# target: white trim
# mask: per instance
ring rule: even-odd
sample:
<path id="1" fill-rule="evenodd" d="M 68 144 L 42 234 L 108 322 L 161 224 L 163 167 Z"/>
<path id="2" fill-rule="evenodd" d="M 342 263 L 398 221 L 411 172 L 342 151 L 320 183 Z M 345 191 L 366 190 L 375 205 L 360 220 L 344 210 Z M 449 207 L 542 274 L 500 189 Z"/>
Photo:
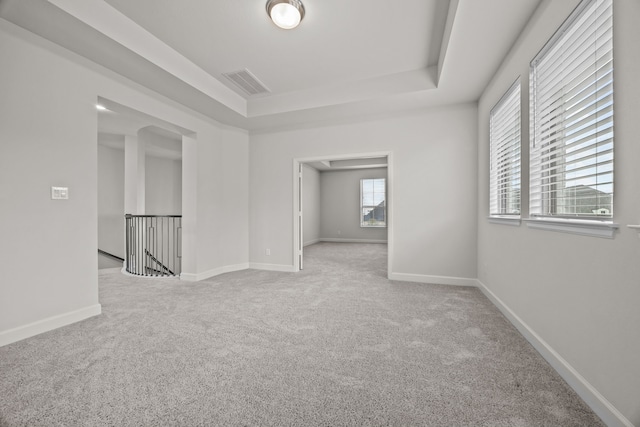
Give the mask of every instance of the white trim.
<path id="1" fill-rule="evenodd" d="M 249 268 L 249 263 L 240 263 L 242 264 L 231 265 L 220 267 L 203 272 L 199 273 L 181 273 L 180 278 L 182 280 L 192 282 L 200 281 L 209 278 L 223 274 L 236 271 L 245 270 Z"/>
<path id="2" fill-rule="evenodd" d="M 50 317 L 15 328 L 0 332 L 0 347 L 43 333 L 84 320 L 91 317 L 96 316 L 101 314 L 101 304 L 96 304 L 76 310 Z"/>
<path id="3" fill-rule="evenodd" d="M 348 243 L 384 243 L 384 244 L 388 243 L 388 240 L 365 239 L 359 239 L 339 238 L 322 238 L 318 240 L 321 242 Z"/>
<path id="4" fill-rule="evenodd" d="M 388 278 L 391 280 L 412 282 L 432 284 L 459 286 L 468 286 L 477 287 L 477 280 L 472 278 L 467 278 L 443 276 L 426 275 L 418 274 L 396 273 L 390 273 Z"/>
<path id="5" fill-rule="evenodd" d="M 394 212 L 394 198 L 395 194 L 393 185 L 395 181 L 394 175 L 395 171 L 394 164 L 394 156 L 391 150 L 387 155 L 387 193 L 386 198 L 387 210 L 386 214 L 387 226 L 387 271 L 389 276 L 393 271 L 393 259 L 395 254 L 394 237 L 394 232 L 395 228 L 394 223 L 395 219 Z"/>
<path id="6" fill-rule="evenodd" d="M 479 280 L 476 280 L 477 286 L 490 301 L 496 306 L 524 337 L 542 356 L 570 386 L 605 423 L 608 427 L 634 427 L 632 423 L 621 413 L 603 396 L 575 369 L 518 316 L 501 300 Z"/>
<path id="7" fill-rule="evenodd" d="M 145 279 L 171 280 L 177 280 L 181 279 L 177 276 L 169 275 L 159 275 L 155 276 L 151 275 L 140 275 L 131 273 L 126 270 L 126 266 L 123 266 L 120 270 L 120 272 L 124 275 L 136 278 Z"/>
<path id="8" fill-rule="evenodd" d="M 303 246 L 305 247 L 308 246 L 318 243 L 322 240 L 320 239 L 314 239 L 307 242 L 304 242 Z"/>
<path id="9" fill-rule="evenodd" d="M 581 220 L 554 218 L 530 218 L 528 219 L 523 219 L 529 228 L 561 232 L 596 237 L 613 239 L 615 231 L 619 228 L 619 224 L 608 222 L 589 220 Z"/>
<path id="10" fill-rule="evenodd" d="M 494 224 L 513 226 L 519 227 L 521 224 L 521 218 L 519 217 L 492 216 L 491 216 L 488 217 L 488 222 Z"/>
<path id="11" fill-rule="evenodd" d="M 292 261 L 293 271 L 296 272 L 300 271 L 300 238 L 303 231 L 300 228 L 300 197 L 302 197 L 303 188 L 300 190 L 300 169 L 301 171 L 303 161 L 297 159 L 293 159 L 293 177 L 292 181 L 293 185 L 292 203 L 293 211 L 292 221 L 293 229 L 293 240 Z M 258 269 L 270 270 L 268 268 L 254 267 Z M 259 266 L 263 264 L 255 264 Z M 304 250 L 304 245 L 302 247 Z"/>
<path id="12" fill-rule="evenodd" d="M 253 269 L 270 271 L 287 272 L 295 272 L 300 271 L 294 267 L 296 266 L 288 265 L 275 264 L 257 263 L 250 263 L 248 268 Z"/>

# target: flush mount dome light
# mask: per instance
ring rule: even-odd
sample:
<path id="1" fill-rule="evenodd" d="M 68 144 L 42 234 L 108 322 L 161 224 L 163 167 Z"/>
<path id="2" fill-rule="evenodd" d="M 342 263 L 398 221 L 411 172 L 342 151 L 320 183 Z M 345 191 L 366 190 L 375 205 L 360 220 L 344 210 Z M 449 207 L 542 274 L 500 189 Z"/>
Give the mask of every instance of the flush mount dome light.
<path id="1" fill-rule="evenodd" d="M 305 12 L 304 6 L 300 0 L 268 0 L 266 6 L 267 13 L 275 24 L 279 27 L 285 29 L 291 29 L 297 27 L 302 19 L 304 18 Z"/>

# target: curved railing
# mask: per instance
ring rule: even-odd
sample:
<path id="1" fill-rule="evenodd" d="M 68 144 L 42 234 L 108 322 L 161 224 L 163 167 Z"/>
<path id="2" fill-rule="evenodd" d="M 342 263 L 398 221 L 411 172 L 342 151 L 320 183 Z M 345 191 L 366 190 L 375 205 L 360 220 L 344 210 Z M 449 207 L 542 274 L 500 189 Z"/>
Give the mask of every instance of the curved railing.
<path id="1" fill-rule="evenodd" d="M 182 252 L 181 248 L 182 238 L 181 215 L 137 215 L 125 214 L 126 226 L 126 250 L 125 259 L 126 271 L 132 274 L 143 276 L 179 276 L 181 271 L 181 262 Z"/>

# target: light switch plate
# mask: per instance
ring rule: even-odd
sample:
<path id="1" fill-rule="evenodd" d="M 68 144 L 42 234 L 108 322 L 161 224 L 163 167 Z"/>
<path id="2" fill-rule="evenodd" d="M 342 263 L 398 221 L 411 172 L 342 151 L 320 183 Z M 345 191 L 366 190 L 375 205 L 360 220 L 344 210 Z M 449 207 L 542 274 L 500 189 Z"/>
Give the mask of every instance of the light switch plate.
<path id="1" fill-rule="evenodd" d="M 51 199 L 54 200 L 66 200 L 69 198 L 69 194 L 68 187 L 51 187 Z"/>

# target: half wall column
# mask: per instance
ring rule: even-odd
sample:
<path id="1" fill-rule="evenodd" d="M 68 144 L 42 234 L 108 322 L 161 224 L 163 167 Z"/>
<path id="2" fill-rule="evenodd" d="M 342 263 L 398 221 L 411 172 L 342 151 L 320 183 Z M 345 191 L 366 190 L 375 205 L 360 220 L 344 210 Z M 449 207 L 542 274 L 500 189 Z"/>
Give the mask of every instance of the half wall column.
<path id="1" fill-rule="evenodd" d="M 125 180 L 124 185 L 125 189 L 124 214 L 145 215 L 145 143 L 136 136 L 131 136 L 127 135 L 125 138 Z"/>

